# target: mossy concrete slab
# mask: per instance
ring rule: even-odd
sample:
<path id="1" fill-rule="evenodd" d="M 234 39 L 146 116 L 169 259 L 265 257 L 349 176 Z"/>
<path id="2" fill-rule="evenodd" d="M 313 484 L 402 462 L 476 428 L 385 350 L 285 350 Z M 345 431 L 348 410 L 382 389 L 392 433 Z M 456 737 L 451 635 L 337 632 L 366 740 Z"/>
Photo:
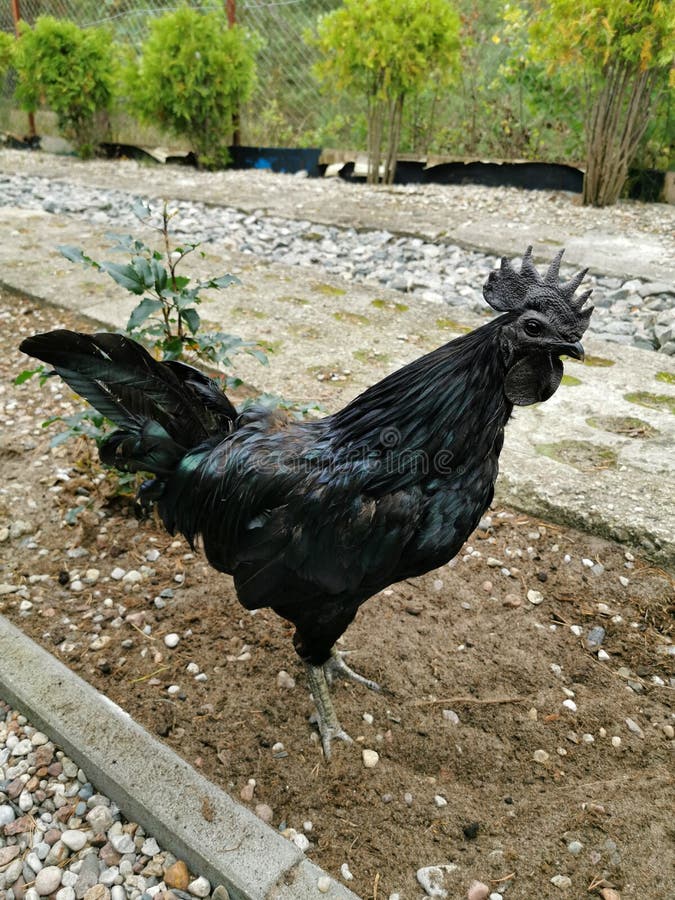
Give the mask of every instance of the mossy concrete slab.
<path id="1" fill-rule="evenodd" d="M 672 527 L 675 487 L 672 475 L 672 448 L 675 444 L 675 360 L 663 354 L 603 342 L 586 337 L 587 364 L 565 361 L 567 381 L 545 405 L 516 409 L 507 430 L 496 496 L 505 503 L 639 545 L 662 564 L 675 564 L 675 538 Z M 313 269 L 270 263 L 235 253 L 216 242 L 208 244 L 209 259 L 190 258 L 185 270 L 199 278 L 231 270 L 243 283 L 210 295 L 200 309 L 203 318 L 246 339 L 258 339 L 274 346 L 267 368 L 243 354 L 236 358 L 236 373 L 256 389 L 303 402 L 318 400 L 327 411 L 336 410 L 386 374 L 485 320 L 454 306 L 448 319 L 444 307 L 372 284 L 354 284 Z M 55 249 L 58 244 L 75 244 L 95 258 L 107 259 L 105 231 L 75 218 L 0 208 L 0 281 L 55 305 L 54 326 L 59 324 L 58 306 L 79 310 L 111 328 L 123 327 L 136 301 L 110 280 L 68 262 Z M 176 196 L 217 201 L 306 218 L 322 204 L 321 222 L 350 212 L 352 199 L 370 197 L 368 190 L 348 184 L 344 193 L 317 180 L 293 180 L 285 177 L 152 169 L 152 182 L 139 167 L 68 162 L 32 155 L 22 163 L 26 171 L 47 170 L 52 174 L 124 189 Z M 398 205 L 389 203 L 387 192 L 373 192 L 383 203 L 358 223 L 394 230 L 404 213 L 424 231 L 439 220 L 435 199 L 426 191 L 395 193 Z M 579 469 L 562 458 L 542 455 L 539 445 L 564 445 L 569 441 L 593 444 L 616 464 Z M 591 426 L 589 418 L 642 419 L 651 434 L 648 440 Z M 482 237 L 496 252 L 502 249 L 496 219 Z M 519 239 L 517 252 L 536 239 L 536 220 Z M 669 267 L 653 261 L 651 278 L 668 282 Z M 550 224 L 549 233 L 565 243 L 566 233 Z M 348 377 L 326 378 L 327 365 L 336 373 L 350 372 Z M 0 152 L 0 172 L 9 158 Z M 604 271 L 613 272 L 610 257 Z"/>

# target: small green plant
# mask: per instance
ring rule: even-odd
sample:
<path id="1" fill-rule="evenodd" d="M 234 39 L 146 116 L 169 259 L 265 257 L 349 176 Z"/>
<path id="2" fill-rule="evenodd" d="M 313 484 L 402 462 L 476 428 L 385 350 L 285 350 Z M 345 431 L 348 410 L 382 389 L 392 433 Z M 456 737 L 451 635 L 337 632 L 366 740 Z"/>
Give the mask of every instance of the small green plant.
<path id="1" fill-rule="evenodd" d="M 195 242 L 179 247 L 172 247 L 169 225 L 176 213 L 164 204 L 158 218 L 147 205 L 139 201 L 134 209 L 138 218 L 161 234 L 162 250 L 154 249 L 132 235 L 111 235 L 115 243 L 114 250 L 132 254 L 128 263 L 95 261 L 78 248 L 63 245 L 58 248 L 67 259 L 107 273 L 117 283 L 133 294 L 142 298 L 132 311 L 126 327 L 127 333 L 145 344 L 161 360 L 201 361 L 212 367 L 231 366 L 233 356 L 241 351 L 250 354 L 266 365 L 267 357 L 259 344 L 227 333 L 203 331 L 197 307 L 202 301 L 200 294 L 204 289 L 220 289 L 239 282 L 235 275 L 226 274 L 191 284 L 191 279 L 177 272 L 177 268 L 187 255 L 197 250 L 199 244 Z M 51 439 L 50 446 L 55 447 L 73 438 L 88 437 L 100 443 L 110 429 L 110 423 L 93 409 L 87 408 L 68 416 L 57 416 L 43 422 L 45 428 L 58 423 L 66 427 Z M 22 371 L 14 380 L 14 385 L 20 385 L 38 374 L 43 385 L 49 376 L 40 364 L 35 368 Z M 242 385 L 241 379 L 228 375 L 224 378 L 227 388 Z M 118 487 L 126 487 L 134 477 L 118 473 Z"/>
<path id="2" fill-rule="evenodd" d="M 60 133 L 73 143 L 78 154 L 85 158 L 92 156 L 108 128 L 108 113 L 112 102 L 116 68 L 112 42 L 107 30 L 99 28 L 81 28 L 71 21 L 56 19 L 50 16 L 40 16 L 32 28 L 24 22 L 20 23 L 20 36 L 14 51 L 14 63 L 18 76 L 16 95 L 22 107 L 29 112 L 35 112 L 40 105 L 45 105 L 56 114 Z"/>
<path id="3" fill-rule="evenodd" d="M 130 315 L 126 328 L 129 335 L 149 346 L 161 360 L 202 361 L 214 367 L 230 366 L 232 356 L 242 351 L 255 356 L 262 364 L 267 364 L 267 358 L 259 344 L 224 332 L 204 332 L 197 307 L 202 303 L 201 291 L 208 289 L 221 289 L 240 281 L 235 275 L 225 274 L 191 284 L 190 277 L 177 273 L 178 267 L 187 256 L 198 249 L 199 243 L 187 243 L 181 246 L 172 246 L 169 226 L 176 213 L 163 204 L 158 222 L 149 206 L 138 200 L 133 210 L 140 221 L 157 231 L 161 236 L 162 250 L 151 247 L 133 235 L 109 235 L 115 242 L 113 250 L 130 254 L 130 262 L 95 261 L 77 247 L 62 245 L 57 248 L 67 259 L 105 272 L 118 284 L 134 295 L 142 298 Z"/>
<path id="4" fill-rule="evenodd" d="M 255 57 L 261 41 L 256 34 L 238 25 L 230 28 L 223 10 L 205 12 L 184 6 L 151 22 L 149 36 L 142 46 L 140 59 L 127 70 L 127 90 L 132 111 L 144 122 L 162 127 L 175 136 L 187 139 L 196 151 L 200 165 L 206 168 L 216 168 L 229 162 L 228 146 L 233 129 L 233 122 L 241 104 L 249 98 L 255 83 Z"/>

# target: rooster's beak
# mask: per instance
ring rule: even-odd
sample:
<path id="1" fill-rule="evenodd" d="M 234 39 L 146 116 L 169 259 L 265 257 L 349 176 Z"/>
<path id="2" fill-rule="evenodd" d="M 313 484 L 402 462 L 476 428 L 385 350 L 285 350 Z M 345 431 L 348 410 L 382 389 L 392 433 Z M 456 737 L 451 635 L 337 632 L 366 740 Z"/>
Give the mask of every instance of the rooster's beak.
<path id="1" fill-rule="evenodd" d="M 556 345 L 556 351 L 559 355 L 563 355 L 563 354 L 578 360 L 583 361 L 585 357 L 584 348 L 580 342 L 574 343 L 563 343 Z"/>

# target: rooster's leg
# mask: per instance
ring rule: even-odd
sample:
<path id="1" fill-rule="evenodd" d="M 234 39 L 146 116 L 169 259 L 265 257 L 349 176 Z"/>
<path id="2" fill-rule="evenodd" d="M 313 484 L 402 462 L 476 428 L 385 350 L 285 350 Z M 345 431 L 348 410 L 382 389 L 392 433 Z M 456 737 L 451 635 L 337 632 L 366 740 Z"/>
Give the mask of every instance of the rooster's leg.
<path id="1" fill-rule="evenodd" d="M 343 659 L 347 652 L 337 650 L 335 646 L 331 650 L 331 656 L 324 665 L 324 670 L 329 684 L 338 677 L 353 681 L 375 691 L 380 692 L 381 688 L 379 684 L 372 680 L 368 679 L 351 669 Z"/>
<path id="2" fill-rule="evenodd" d="M 352 744 L 352 738 L 344 731 L 338 719 L 330 696 L 327 678 L 323 666 L 316 666 L 306 663 L 307 674 L 309 685 L 316 708 L 318 724 L 325 757 L 329 759 L 331 755 L 331 744 L 333 739 L 341 740 Z"/>

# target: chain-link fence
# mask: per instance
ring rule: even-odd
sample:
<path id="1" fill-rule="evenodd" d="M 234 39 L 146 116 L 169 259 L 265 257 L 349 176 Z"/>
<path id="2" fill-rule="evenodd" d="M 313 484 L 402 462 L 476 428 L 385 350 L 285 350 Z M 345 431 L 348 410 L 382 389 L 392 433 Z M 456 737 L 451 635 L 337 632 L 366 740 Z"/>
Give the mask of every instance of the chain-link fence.
<path id="1" fill-rule="evenodd" d="M 242 142 L 251 145 L 279 146 L 316 144 L 329 118 L 338 116 L 338 110 L 327 110 L 326 102 L 311 71 L 317 54 L 305 39 L 305 34 L 313 29 L 319 16 L 339 6 L 339 0 L 233 0 L 220 2 L 193 2 L 188 5 L 203 9 L 228 9 L 238 22 L 256 31 L 264 40 L 258 56 L 258 86 L 254 96 L 242 113 L 241 128 Z M 139 47 L 147 36 L 149 21 L 177 8 L 180 4 L 153 0 L 6 0 L 0 4 L 0 30 L 14 31 L 12 7 L 18 4 L 21 17 L 31 25 L 42 14 L 68 19 L 81 26 L 108 26 L 118 41 Z"/>

